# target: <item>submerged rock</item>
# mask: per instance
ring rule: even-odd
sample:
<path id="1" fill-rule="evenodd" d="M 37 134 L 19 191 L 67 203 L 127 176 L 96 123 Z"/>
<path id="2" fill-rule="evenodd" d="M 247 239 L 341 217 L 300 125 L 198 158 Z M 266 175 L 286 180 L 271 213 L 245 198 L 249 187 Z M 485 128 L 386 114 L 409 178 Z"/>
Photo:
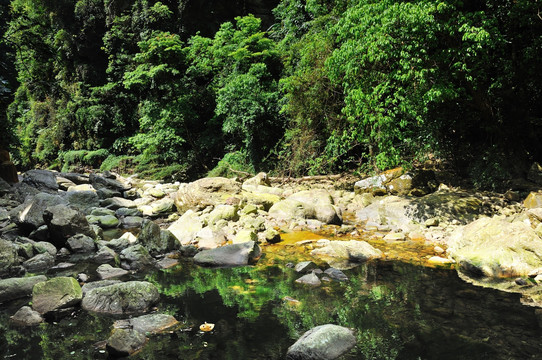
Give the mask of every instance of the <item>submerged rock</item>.
<path id="1" fill-rule="evenodd" d="M 106 348 L 110 356 L 115 357 L 122 357 L 129 356 L 143 347 L 147 341 L 145 335 L 140 332 L 130 329 L 114 329 L 111 336 L 107 339 L 107 343 Z"/>
<path id="2" fill-rule="evenodd" d="M 99 313 L 118 314 L 127 314 L 142 313 L 148 310 L 159 301 L 159 293 L 157 288 L 152 284 L 148 282 L 136 281 L 121 283 L 95 288 L 87 291 L 82 303 L 82 307 L 86 310 Z"/>
<path id="3" fill-rule="evenodd" d="M 147 314 L 149 315 L 144 315 L 125 320 L 119 320 L 114 322 L 113 327 L 116 328 L 130 328 L 141 333 L 145 334 L 149 333 L 154 334 L 162 332 L 180 323 L 173 316 L 165 314 Z"/>
<path id="4" fill-rule="evenodd" d="M 321 285 L 321 281 L 315 273 L 311 273 L 303 276 L 295 280 L 295 282 L 312 286 L 316 287 Z"/>
<path id="5" fill-rule="evenodd" d="M 199 265 L 206 266 L 240 266 L 247 265 L 261 256 L 261 250 L 257 243 L 249 240 L 249 242 L 227 245 L 215 249 L 203 250 L 194 256 L 194 262 Z"/>
<path id="6" fill-rule="evenodd" d="M 286 360 L 331 360 L 336 359 L 346 353 L 356 345 L 356 340 L 353 330 L 333 324 L 328 324 L 315 327 L 304 333 L 299 340 L 290 347 L 286 355 Z"/>
<path id="7" fill-rule="evenodd" d="M 33 287 L 32 298 L 32 308 L 41 314 L 46 314 L 55 310 L 72 306 L 81 302 L 82 296 L 82 290 L 78 282 L 74 278 L 68 277 L 57 277 L 44 282 L 39 282 Z"/>
<path id="8" fill-rule="evenodd" d="M 44 321 L 43 317 L 38 312 L 33 310 L 28 306 L 24 306 L 17 311 L 14 315 L 9 318 L 11 322 L 18 326 L 34 326 L 39 324 Z"/>

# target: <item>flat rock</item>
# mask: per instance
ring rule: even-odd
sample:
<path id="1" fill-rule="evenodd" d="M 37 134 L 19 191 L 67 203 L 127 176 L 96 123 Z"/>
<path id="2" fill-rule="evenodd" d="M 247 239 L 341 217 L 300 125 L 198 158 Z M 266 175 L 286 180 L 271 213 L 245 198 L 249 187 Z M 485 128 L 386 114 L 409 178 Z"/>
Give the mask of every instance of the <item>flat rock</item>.
<path id="1" fill-rule="evenodd" d="M 321 284 L 321 282 L 317 275 L 313 273 L 311 273 L 303 276 L 295 280 L 296 283 L 299 283 L 312 286 L 314 287 L 322 285 Z"/>
<path id="2" fill-rule="evenodd" d="M 47 253 L 42 253 L 35 256 L 23 262 L 23 266 L 28 272 L 33 273 L 38 272 L 45 271 L 49 269 L 54 266 L 55 257 Z"/>
<path id="3" fill-rule="evenodd" d="M 23 176 L 23 183 L 27 184 L 41 191 L 56 192 L 58 191 L 59 187 L 57 183 L 55 174 L 53 172 L 46 170 L 28 170 Z"/>
<path id="4" fill-rule="evenodd" d="M 83 299 L 82 306 L 85 310 L 99 313 L 118 314 L 129 314 L 142 313 L 148 310 L 159 301 L 159 293 L 157 288 L 152 284 L 148 282 L 136 281 L 132 281 L 95 288 L 88 291 Z"/>
<path id="5" fill-rule="evenodd" d="M 134 353 L 143 347 L 147 341 L 145 335 L 140 332 L 130 329 L 114 329 L 111 336 L 107 340 L 106 348 L 110 356 L 117 357 L 123 357 L 128 356 Z"/>
<path id="6" fill-rule="evenodd" d="M 55 310 L 72 306 L 81 302 L 82 296 L 82 290 L 78 282 L 74 278 L 68 277 L 58 277 L 46 281 L 37 283 L 33 288 L 32 297 L 32 308 L 41 314 L 46 314 Z"/>
<path id="7" fill-rule="evenodd" d="M 170 328 L 179 324 L 176 318 L 170 315 L 164 314 L 149 314 L 125 320 L 119 320 L 114 322 L 113 327 L 116 328 L 130 328 L 136 331 L 140 332 L 144 334 L 150 333 L 151 334 L 156 334 L 164 331 Z"/>
<path id="8" fill-rule="evenodd" d="M 111 265 L 107 264 L 101 264 L 96 270 L 99 276 L 102 280 L 110 279 L 123 276 L 129 273 L 129 271 L 119 268 L 112 267 Z"/>

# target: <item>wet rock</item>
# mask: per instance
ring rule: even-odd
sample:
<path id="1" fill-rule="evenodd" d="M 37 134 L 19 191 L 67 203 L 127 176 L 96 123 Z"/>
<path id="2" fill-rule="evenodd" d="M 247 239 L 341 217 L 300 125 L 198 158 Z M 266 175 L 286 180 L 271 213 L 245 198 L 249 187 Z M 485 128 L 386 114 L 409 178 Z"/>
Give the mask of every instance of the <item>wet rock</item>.
<path id="1" fill-rule="evenodd" d="M 136 208 L 120 208 L 115 211 L 115 215 L 118 217 L 126 217 L 131 216 L 138 217 L 142 216 L 142 213 Z"/>
<path id="2" fill-rule="evenodd" d="M 78 234 L 73 236 L 68 239 L 66 244 L 69 250 L 73 253 L 89 253 L 94 251 L 96 247 L 94 241 L 91 237 L 82 234 Z"/>
<path id="3" fill-rule="evenodd" d="M 297 283 L 308 285 L 315 287 L 321 285 L 321 282 L 317 275 L 313 273 L 311 273 L 303 276 L 295 280 L 296 284 Z"/>
<path id="4" fill-rule="evenodd" d="M 516 278 L 514 281 L 517 285 L 524 286 L 528 284 L 526 280 L 522 278 Z"/>
<path id="5" fill-rule="evenodd" d="M 200 210 L 205 208 L 208 206 L 221 204 L 227 199 L 241 192 L 241 185 L 237 182 L 230 179 L 219 177 L 212 177 L 208 178 L 203 178 L 188 184 L 182 184 L 175 196 L 175 205 L 179 213 L 183 213 L 189 209 L 196 210 Z"/>
<path id="6" fill-rule="evenodd" d="M 41 191 L 52 192 L 58 192 L 59 187 L 57 183 L 55 174 L 53 172 L 46 170 L 29 170 L 24 174 L 23 179 L 23 183 L 27 184 Z"/>
<path id="7" fill-rule="evenodd" d="M 24 277 L 12 278 L 0 280 L 0 303 L 2 303 L 13 300 L 30 296 L 32 292 L 34 285 L 40 282 L 46 281 L 47 279 L 43 274 L 38 276 Z"/>
<path id="8" fill-rule="evenodd" d="M 334 268 L 329 268 L 324 271 L 324 274 L 328 275 L 330 278 L 339 281 L 348 281 L 349 279 L 341 270 Z"/>
<path id="9" fill-rule="evenodd" d="M 10 317 L 10 321 L 14 324 L 18 326 L 34 326 L 39 324 L 44 321 L 43 317 L 38 312 L 33 310 L 28 306 L 24 306 L 17 311 L 14 315 Z"/>
<path id="10" fill-rule="evenodd" d="M 33 288 L 32 297 L 32 309 L 42 314 L 46 314 L 55 310 L 69 307 L 78 304 L 82 298 L 82 290 L 78 282 L 74 278 L 68 277 L 58 277 L 46 281 L 37 283 Z"/>
<path id="11" fill-rule="evenodd" d="M 65 205 L 55 205 L 47 208 L 44 212 L 43 217 L 48 227 L 51 240 L 57 248 L 64 247 L 68 238 L 78 234 L 83 234 L 92 237 L 95 235 L 88 222 L 84 214 Z"/>
<path id="12" fill-rule="evenodd" d="M 130 355 L 137 351 L 143 347 L 147 341 L 145 335 L 140 332 L 130 329 L 115 329 L 112 334 L 107 340 L 106 348 L 110 356 L 115 357 L 125 357 Z"/>
<path id="13" fill-rule="evenodd" d="M 115 268 L 108 264 L 101 264 L 96 270 L 99 276 L 102 280 L 110 279 L 123 276 L 129 273 L 129 271 L 119 268 Z"/>
<path id="14" fill-rule="evenodd" d="M 67 203 L 63 198 L 58 195 L 54 195 L 46 193 L 39 193 L 26 201 L 18 208 L 14 209 L 15 215 L 15 220 L 18 225 L 30 231 L 36 229 L 45 224 L 45 221 L 43 217 L 46 208 L 56 205 Z"/>
<path id="15" fill-rule="evenodd" d="M 156 304 L 159 300 L 159 293 L 157 288 L 152 284 L 148 282 L 134 281 L 121 283 L 95 288 L 88 291 L 83 299 L 82 306 L 85 310 L 99 313 L 118 314 L 127 314 L 142 313 L 146 311 Z"/>
<path id="16" fill-rule="evenodd" d="M 44 254 L 39 254 L 23 262 L 23 266 L 28 272 L 32 273 L 45 271 L 49 269 L 54 266 L 55 258 L 48 253 L 42 253 Z"/>
<path id="17" fill-rule="evenodd" d="M 130 328 L 141 333 L 145 334 L 149 333 L 154 334 L 160 333 L 180 323 L 173 316 L 165 314 L 147 314 L 149 315 L 144 315 L 125 320 L 119 320 L 114 322 L 113 327 L 116 328 Z"/>
<path id="18" fill-rule="evenodd" d="M 315 327 L 304 333 L 299 340 L 290 347 L 286 355 L 286 360 L 329 360 L 336 359 L 346 353 L 356 345 L 356 340 L 353 330 L 332 324 L 328 324 Z"/>
<path id="19" fill-rule="evenodd" d="M 194 256 L 194 263 L 203 266 L 240 266 L 247 265 L 257 259 L 261 254 L 261 250 L 257 244 L 257 243 L 251 241 L 246 243 L 226 245 L 215 249 L 203 250 Z"/>
<path id="20" fill-rule="evenodd" d="M 71 181 L 76 184 L 80 185 L 81 184 L 89 184 L 89 176 L 87 175 L 76 173 L 60 173 L 60 177 L 61 176 Z"/>
<path id="21" fill-rule="evenodd" d="M 390 232 L 384 236 L 384 240 L 393 241 L 398 241 L 405 240 L 406 236 L 402 233 Z"/>
<path id="22" fill-rule="evenodd" d="M 542 240 L 530 226 L 523 222 L 509 222 L 498 217 L 482 218 L 456 230 L 451 234 L 448 240 L 448 254 L 460 265 L 460 269 L 472 275 L 477 275 L 490 277 L 510 277 L 527 275 L 534 269 L 542 267 Z"/>
<path id="23" fill-rule="evenodd" d="M 146 248 L 139 244 L 136 244 L 125 249 L 121 251 L 120 255 L 121 263 L 121 267 L 128 270 L 135 270 L 137 271 L 154 266 L 154 260 L 149 253 Z"/>
<path id="24" fill-rule="evenodd" d="M 0 238 L 0 276 L 5 275 L 10 273 L 13 267 L 19 265 L 19 261 L 17 249 L 15 245 L 11 242 Z"/>
<path id="25" fill-rule="evenodd" d="M 57 251 L 56 247 L 52 244 L 48 242 L 44 241 L 40 241 L 32 244 L 35 252 L 36 253 L 40 254 L 47 253 L 54 257 L 56 256 Z"/>
<path id="26" fill-rule="evenodd" d="M 297 264 L 296 264 L 294 268 L 296 272 L 301 273 L 307 273 L 313 270 L 318 269 L 318 267 L 314 262 L 310 261 L 304 261 Z"/>

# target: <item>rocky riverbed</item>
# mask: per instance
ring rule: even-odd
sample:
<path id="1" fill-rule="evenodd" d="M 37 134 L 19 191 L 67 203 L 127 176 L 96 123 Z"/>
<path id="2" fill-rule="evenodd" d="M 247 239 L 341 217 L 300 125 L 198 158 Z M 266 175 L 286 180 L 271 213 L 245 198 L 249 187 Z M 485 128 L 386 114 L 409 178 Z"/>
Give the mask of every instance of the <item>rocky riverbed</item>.
<path id="1" fill-rule="evenodd" d="M 147 343 L 149 334 L 170 331 L 182 325 L 175 317 L 155 311 L 160 302 L 160 289 L 142 276 L 155 270 L 174 268 L 186 260 L 203 267 L 230 267 L 279 262 L 291 263 L 299 275 L 295 282 L 320 288 L 322 281 L 342 282 L 349 278 L 342 272 L 371 261 L 400 261 L 419 265 L 455 269 L 468 282 L 520 294 L 524 303 L 536 306 L 542 305 L 542 257 L 542 193 L 510 191 L 504 194 L 472 192 L 441 183 L 434 172 L 427 170 L 406 173 L 400 168 L 366 179 L 341 178 L 336 176 L 287 179 L 269 178 L 264 172 L 248 179 L 204 178 L 191 183 L 164 183 L 106 173 L 77 174 L 35 170 L 28 171 L 17 184 L 0 181 L 0 303 L 9 304 L 24 298 L 32 300 L 14 312 L 10 321 L 16 326 L 31 326 L 70 315 L 74 310 L 120 318 L 103 343 L 110 356 L 124 356 L 136 352 Z M 355 346 L 355 338 L 350 329 L 337 330 L 332 324 L 310 330 L 287 352 L 290 359 L 303 358 L 304 352 L 327 351 L 322 358 L 335 358 Z M 337 348 L 316 349 L 310 341 L 337 343 Z"/>

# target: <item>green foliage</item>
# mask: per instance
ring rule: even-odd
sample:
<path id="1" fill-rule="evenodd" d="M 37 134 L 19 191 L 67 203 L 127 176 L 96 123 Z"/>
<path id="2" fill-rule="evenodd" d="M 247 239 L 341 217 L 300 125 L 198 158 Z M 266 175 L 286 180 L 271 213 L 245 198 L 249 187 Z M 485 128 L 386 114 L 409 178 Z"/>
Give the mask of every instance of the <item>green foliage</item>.
<path id="1" fill-rule="evenodd" d="M 255 173 L 254 169 L 248 160 L 247 154 L 240 151 L 235 151 L 224 154 L 224 156 L 212 170 L 208 172 L 207 176 L 212 177 L 231 177 L 239 175 L 233 171 L 240 171 L 250 173 Z"/>

